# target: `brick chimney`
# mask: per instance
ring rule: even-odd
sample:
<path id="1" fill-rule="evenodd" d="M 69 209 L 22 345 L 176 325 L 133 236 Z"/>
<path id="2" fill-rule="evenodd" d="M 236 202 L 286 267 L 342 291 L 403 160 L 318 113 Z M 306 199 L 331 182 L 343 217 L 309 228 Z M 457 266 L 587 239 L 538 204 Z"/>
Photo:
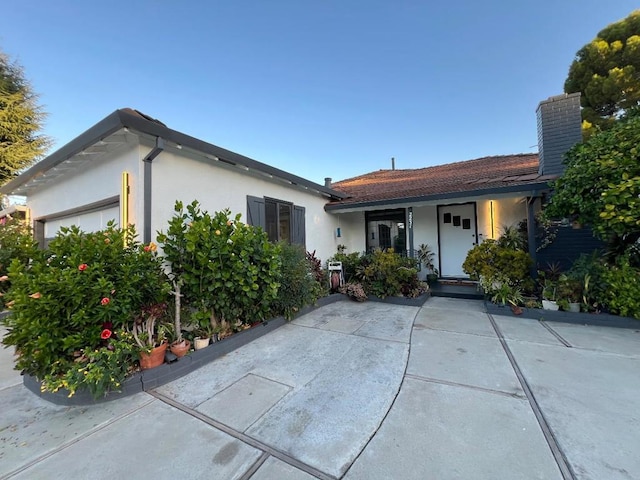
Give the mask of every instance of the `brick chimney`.
<path id="1" fill-rule="evenodd" d="M 540 102 L 536 112 L 537 120 L 539 159 L 539 175 L 561 175 L 565 167 L 563 163 L 564 154 L 577 143 L 582 142 L 580 100 L 580 92 L 575 93 L 558 95 Z"/>

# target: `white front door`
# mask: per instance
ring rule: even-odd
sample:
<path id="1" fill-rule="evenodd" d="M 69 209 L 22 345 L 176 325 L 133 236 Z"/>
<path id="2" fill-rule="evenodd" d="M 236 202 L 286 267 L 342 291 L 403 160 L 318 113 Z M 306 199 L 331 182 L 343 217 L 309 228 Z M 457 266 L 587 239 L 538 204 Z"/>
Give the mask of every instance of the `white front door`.
<path id="1" fill-rule="evenodd" d="M 476 203 L 471 203 L 453 205 L 439 206 L 438 210 L 439 214 L 438 222 L 440 263 L 440 277 L 467 277 L 468 275 L 463 272 L 462 265 L 469 251 L 477 242 Z"/>

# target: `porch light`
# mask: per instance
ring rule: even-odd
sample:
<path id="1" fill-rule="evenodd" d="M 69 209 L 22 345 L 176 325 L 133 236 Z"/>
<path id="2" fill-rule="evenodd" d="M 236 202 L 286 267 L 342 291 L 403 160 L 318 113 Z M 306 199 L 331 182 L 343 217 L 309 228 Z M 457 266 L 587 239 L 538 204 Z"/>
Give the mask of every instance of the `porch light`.
<path id="1" fill-rule="evenodd" d="M 120 227 L 125 230 L 129 224 L 129 192 L 130 194 L 129 185 L 129 173 L 126 171 L 122 172 L 121 182 L 120 205 Z M 126 237 L 125 240 L 126 243 Z"/>

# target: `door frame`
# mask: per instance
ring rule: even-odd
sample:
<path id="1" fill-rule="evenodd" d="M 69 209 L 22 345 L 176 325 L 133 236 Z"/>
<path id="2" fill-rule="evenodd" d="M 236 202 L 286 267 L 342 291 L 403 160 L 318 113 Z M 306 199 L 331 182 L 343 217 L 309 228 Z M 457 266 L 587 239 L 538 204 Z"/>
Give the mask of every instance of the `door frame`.
<path id="1" fill-rule="evenodd" d="M 473 205 L 474 222 L 473 227 L 474 234 L 475 240 L 474 245 L 478 245 L 478 222 L 477 201 L 469 201 L 467 202 L 458 203 L 440 204 L 437 205 L 437 215 L 438 249 L 438 256 L 439 276 L 442 277 L 442 260 L 441 237 L 441 219 L 440 214 L 441 208 L 453 206 Z"/>

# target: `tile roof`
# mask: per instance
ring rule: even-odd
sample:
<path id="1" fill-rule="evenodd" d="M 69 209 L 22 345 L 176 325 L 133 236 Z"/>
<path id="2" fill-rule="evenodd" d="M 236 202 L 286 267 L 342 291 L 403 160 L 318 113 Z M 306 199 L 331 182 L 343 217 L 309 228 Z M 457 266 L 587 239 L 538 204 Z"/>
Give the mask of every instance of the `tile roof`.
<path id="1" fill-rule="evenodd" d="M 529 184 L 539 184 L 552 180 L 552 176 L 542 176 L 538 174 L 539 161 L 538 154 L 515 154 L 510 155 L 485 157 L 471 160 L 417 169 L 381 170 L 333 183 L 332 188 L 348 195 L 350 197 L 329 205 L 349 205 L 379 201 L 426 197 L 447 194 L 459 194 L 460 198 L 466 193 L 495 188 L 525 186 Z"/>

